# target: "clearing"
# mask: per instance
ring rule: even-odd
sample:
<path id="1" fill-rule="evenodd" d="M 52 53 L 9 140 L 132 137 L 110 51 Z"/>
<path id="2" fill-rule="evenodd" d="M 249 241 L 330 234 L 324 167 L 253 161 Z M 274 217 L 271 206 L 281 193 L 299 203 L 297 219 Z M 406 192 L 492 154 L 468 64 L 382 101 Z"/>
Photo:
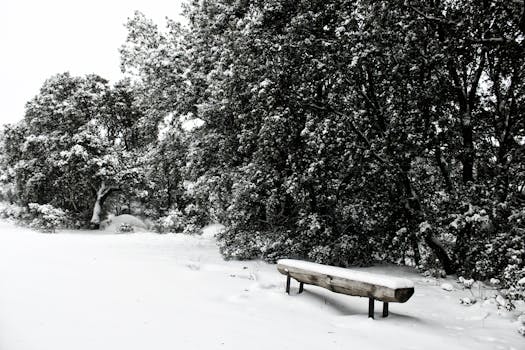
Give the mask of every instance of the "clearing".
<path id="1" fill-rule="evenodd" d="M 460 305 L 459 298 L 472 295 L 450 279 L 446 280 L 456 288 L 449 293 L 439 286 L 445 281 L 424 277 L 410 269 L 387 266 L 360 269 L 412 279 L 415 284 L 415 294 L 406 304 L 391 303 L 389 318 L 382 319 L 377 312 L 375 321 L 367 318 L 368 299 L 336 294 L 322 288 L 306 285 L 304 294 L 296 295 L 298 284 L 293 280 L 291 296 L 285 294 L 285 277 L 276 270 L 276 266 L 259 261 L 223 261 L 212 234 L 213 226 L 202 236 L 145 233 L 121 234 L 81 231 L 64 231 L 54 234 L 43 234 L 0 221 L 0 350 L 43 350 L 226 349 L 390 349 L 478 349 L 523 349 L 525 339 L 517 333 L 516 311 L 512 313 L 499 311 L 494 302 L 477 303 L 471 306 Z M 473 289 L 489 297 L 494 291 Z"/>

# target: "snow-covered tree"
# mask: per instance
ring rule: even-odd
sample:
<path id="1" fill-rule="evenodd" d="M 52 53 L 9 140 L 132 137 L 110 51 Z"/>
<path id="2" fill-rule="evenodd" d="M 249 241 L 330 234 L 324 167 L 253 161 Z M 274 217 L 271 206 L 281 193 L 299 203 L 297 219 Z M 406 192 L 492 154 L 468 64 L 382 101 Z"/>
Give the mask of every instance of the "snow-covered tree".
<path id="1" fill-rule="evenodd" d="M 128 181 L 126 175 L 136 162 L 135 157 L 127 155 L 137 142 L 134 138 L 135 124 L 139 117 L 140 111 L 134 108 L 132 103 L 122 97 L 125 84 L 119 85 L 112 89 L 106 80 L 94 75 L 83 77 L 74 77 L 65 72 L 52 77 L 44 83 L 38 95 L 27 104 L 25 118 L 20 124 L 9 129 L 6 135 L 8 163 L 14 170 L 18 196 L 23 204 L 33 203 L 48 204 L 64 209 L 83 219 L 91 218 L 91 223 L 96 227 L 100 222 L 101 208 L 106 198 L 111 192 L 122 189 L 123 181 Z M 133 99 L 129 93 L 126 99 Z"/>
<path id="2" fill-rule="evenodd" d="M 417 264 L 430 264 L 437 258 L 448 273 L 461 269 L 471 274 L 491 273 L 473 265 L 485 245 L 494 240 L 496 230 L 508 235 L 509 208 L 518 208 L 523 198 L 523 126 L 521 92 L 523 85 L 522 8 L 518 2 L 492 1 L 483 2 L 365 1 L 193 1 L 186 12 L 189 22 L 189 73 L 196 116 L 204 121 L 197 146 L 189 159 L 205 188 L 221 199 L 222 219 L 230 226 L 220 238 L 225 255 L 233 257 L 267 256 L 270 260 L 280 256 L 300 256 L 319 261 L 342 264 L 366 262 L 373 254 L 397 261 L 411 260 Z M 454 218 L 465 220 L 465 224 L 451 227 Z"/>

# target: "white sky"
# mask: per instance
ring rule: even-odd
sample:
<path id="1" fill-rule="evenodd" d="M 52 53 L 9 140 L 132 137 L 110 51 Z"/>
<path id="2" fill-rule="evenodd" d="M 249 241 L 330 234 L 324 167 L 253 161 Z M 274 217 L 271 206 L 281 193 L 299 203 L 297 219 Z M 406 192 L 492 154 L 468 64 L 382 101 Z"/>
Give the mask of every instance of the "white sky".
<path id="1" fill-rule="evenodd" d="M 74 75 L 95 73 L 113 82 L 120 77 L 120 62 L 118 49 L 124 42 L 126 35 L 125 22 L 137 9 L 163 27 L 165 18 L 180 19 L 181 6 L 182 0 L 92 0 L 88 1 L 46 0 L 10 0 L 0 2 L 0 124 L 15 122 L 23 118 L 25 103 L 37 94 L 44 80 L 54 74 L 69 71 Z"/>

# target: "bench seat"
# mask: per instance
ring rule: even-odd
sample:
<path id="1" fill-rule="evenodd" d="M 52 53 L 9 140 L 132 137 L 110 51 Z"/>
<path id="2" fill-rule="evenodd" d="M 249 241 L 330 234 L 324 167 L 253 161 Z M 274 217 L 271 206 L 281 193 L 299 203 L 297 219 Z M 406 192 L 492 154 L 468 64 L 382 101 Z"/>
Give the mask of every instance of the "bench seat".
<path id="1" fill-rule="evenodd" d="M 334 292 L 354 296 L 366 297 L 370 299 L 369 308 L 369 316 L 373 318 L 373 300 L 384 301 L 383 317 L 388 316 L 388 302 L 394 302 L 405 303 L 414 293 L 414 286 L 413 282 L 407 279 L 354 270 L 338 267 L 291 259 L 282 259 L 277 262 L 277 268 L 279 272 L 287 276 L 287 292 L 289 294 L 290 278 L 297 280 L 300 284 L 299 292 L 303 292 L 303 284 L 314 285 L 325 288 Z"/>

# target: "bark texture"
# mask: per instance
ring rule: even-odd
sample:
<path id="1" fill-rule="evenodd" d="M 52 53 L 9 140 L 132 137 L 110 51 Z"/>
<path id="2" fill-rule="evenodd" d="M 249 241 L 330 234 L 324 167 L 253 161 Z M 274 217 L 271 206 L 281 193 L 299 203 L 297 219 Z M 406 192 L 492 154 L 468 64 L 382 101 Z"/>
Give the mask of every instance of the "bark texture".
<path id="1" fill-rule="evenodd" d="M 114 186 L 107 186 L 103 181 L 102 183 L 97 191 L 97 195 L 93 209 L 92 217 L 90 221 L 92 229 L 99 229 L 101 220 L 102 209 L 103 205 L 109 194 L 115 191 L 119 190 L 119 188 Z"/>

